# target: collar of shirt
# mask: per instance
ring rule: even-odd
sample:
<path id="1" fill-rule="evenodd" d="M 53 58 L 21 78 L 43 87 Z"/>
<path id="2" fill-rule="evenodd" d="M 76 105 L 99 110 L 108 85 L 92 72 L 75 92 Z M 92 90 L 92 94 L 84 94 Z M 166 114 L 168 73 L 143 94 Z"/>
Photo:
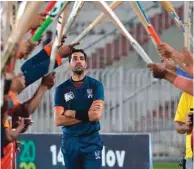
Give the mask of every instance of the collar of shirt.
<path id="1" fill-rule="evenodd" d="M 82 86 L 86 81 L 87 77 L 85 75 L 84 78 L 82 80 L 78 81 L 74 81 L 71 76 L 70 81 L 74 87 L 78 88 Z"/>

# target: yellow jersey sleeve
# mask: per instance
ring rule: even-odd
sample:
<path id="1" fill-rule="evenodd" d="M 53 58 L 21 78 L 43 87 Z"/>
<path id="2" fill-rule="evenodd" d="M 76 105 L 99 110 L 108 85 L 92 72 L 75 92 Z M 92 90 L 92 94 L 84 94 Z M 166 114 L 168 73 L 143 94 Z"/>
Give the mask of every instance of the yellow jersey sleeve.
<path id="1" fill-rule="evenodd" d="M 186 117 L 188 113 L 189 109 L 186 95 L 184 92 L 181 96 L 180 100 L 179 101 L 175 116 L 174 121 L 179 121 L 185 123 L 186 121 Z"/>
<path id="2" fill-rule="evenodd" d="M 180 99 L 177 109 L 176 114 L 174 120 L 175 121 L 179 121 L 184 123 L 186 122 L 186 118 L 189 112 L 190 112 L 190 108 L 193 108 L 194 102 L 194 97 L 186 93 L 183 93 Z M 192 158 L 191 141 L 191 134 L 187 134 L 186 137 L 186 154 L 185 158 Z"/>

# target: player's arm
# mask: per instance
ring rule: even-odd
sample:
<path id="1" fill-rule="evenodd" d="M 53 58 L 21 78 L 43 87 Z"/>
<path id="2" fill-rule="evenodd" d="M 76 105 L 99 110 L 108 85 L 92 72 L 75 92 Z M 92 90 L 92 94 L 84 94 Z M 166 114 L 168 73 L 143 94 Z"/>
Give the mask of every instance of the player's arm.
<path id="1" fill-rule="evenodd" d="M 14 77 L 10 77 L 13 79 L 10 80 L 8 84 L 4 84 L 9 86 L 5 86 L 6 91 L 4 91 L 4 95 L 6 95 L 6 98 L 8 102 L 9 103 L 7 107 L 8 113 L 10 116 L 18 107 L 19 105 L 20 107 L 20 101 L 19 101 L 17 96 L 25 87 L 25 82 L 24 78 L 22 74 L 18 74 L 18 75 Z"/>
<path id="2" fill-rule="evenodd" d="M 24 111 L 27 115 L 31 115 L 36 109 L 40 104 L 45 93 L 48 89 L 46 86 L 40 85 L 32 97 L 32 98 L 25 102 L 21 105 L 22 110 L 24 110 Z"/>
<path id="3" fill-rule="evenodd" d="M 183 53 L 179 54 L 181 53 L 174 51 L 173 53 L 172 51 L 172 56 L 171 56 L 174 61 L 175 59 L 175 63 L 176 62 L 182 67 L 184 71 L 188 73 L 189 75 L 193 76 L 193 55 L 190 51 L 189 53 L 189 50 L 185 47 L 184 46 Z"/>
<path id="4" fill-rule="evenodd" d="M 61 106 L 58 106 L 54 107 L 54 114 L 56 126 L 68 126 L 80 123 L 81 121 L 74 118 L 68 117 L 64 114 L 67 112 L 63 109 L 65 108 Z"/>
<path id="5" fill-rule="evenodd" d="M 175 116 L 174 120 L 175 126 L 177 133 L 182 134 L 184 134 L 189 132 L 193 129 L 192 128 L 191 126 L 187 124 L 188 108 L 186 104 L 186 101 L 185 94 L 182 94 L 182 95 L 179 102 Z"/>
<path id="6" fill-rule="evenodd" d="M 54 84 L 54 80 L 55 78 L 54 73 L 52 73 L 48 75 L 44 77 L 43 77 L 40 85 L 33 96 L 32 97 L 32 98 L 25 102 L 20 105 L 16 110 L 17 116 L 27 117 L 33 113 L 40 104 L 45 93 L 48 89 L 52 88 Z"/>
<path id="7" fill-rule="evenodd" d="M 175 121 L 175 126 L 177 133 L 182 134 L 188 133 L 193 130 L 192 129 L 192 128 L 184 123 L 179 121 Z"/>
<path id="8" fill-rule="evenodd" d="M 191 79 L 186 78 L 182 76 L 177 75 L 174 73 L 170 71 L 166 70 L 164 78 L 165 79 L 169 81 L 171 83 L 177 88 L 178 88 L 184 92 L 189 93 L 187 94 L 193 95 L 193 80 Z"/>
<path id="9" fill-rule="evenodd" d="M 95 87 L 94 94 L 94 101 L 92 103 L 91 108 L 90 106 L 89 110 L 67 110 L 65 113 L 66 116 L 80 120 L 87 122 L 90 121 L 99 121 L 101 119 L 102 113 L 104 109 L 104 89 L 102 83 L 98 82 L 97 82 Z"/>
<path id="10" fill-rule="evenodd" d="M 102 100 L 97 100 L 93 101 L 93 102 L 90 108 L 88 113 L 89 119 L 89 121 L 97 121 L 101 120 L 102 114 L 102 113 L 104 110 L 104 101 Z"/>
<path id="11" fill-rule="evenodd" d="M 37 54 L 31 58 L 26 61 L 22 66 L 21 69 L 24 74 L 26 82 L 26 86 L 30 85 L 31 84 L 43 76 L 48 73 L 48 69 L 50 62 L 50 57 L 52 48 L 52 44 L 48 44 Z M 56 59 L 54 67 L 55 68 L 61 65 L 62 63 L 62 59 L 60 58 L 63 58 L 69 55 L 75 45 L 77 45 L 77 43 L 71 45 L 63 46 L 60 48 L 56 56 Z"/>
<path id="12" fill-rule="evenodd" d="M 165 79 L 171 83 L 176 87 L 187 93 L 191 95 L 193 95 L 193 80 L 183 77 L 180 76 L 169 70 L 165 68 L 163 64 L 150 64 L 149 63 L 148 68 L 152 71 L 153 77 L 161 79 Z"/>
<path id="13" fill-rule="evenodd" d="M 193 60 L 192 53 L 187 50 L 189 49 L 185 48 L 183 49 L 183 53 L 181 53 L 172 48 L 171 46 L 165 43 L 161 43 L 163 44 L 158 45 L 158 47 L 157 47 L 159 52 L 163 57 L 166 56 L 171 58 L 178 64 L 183 68 L 183 70 L 192 76 L 193 76 Z"/>
<path id="14" fill-rule="evenodd" d="M 180 76 L 178 76 L 174 79 L 173 84 L 174 86 L 189 94 L 193 96 L 193 81 L 194 80 L 190 79 Z"/>
<path id="15" fill-rule="evenodd" d="M 23 72 L 26 71 L 30 70 L 33 67 L 40 64 L 41 62 L 50 61 L 50 58 L 52 49 L 53 41 L 51 41 L 48 45 L 44 46 L 44 47 L 41 51 L 31 58 L 26 61 L 22 66 L 21 68 Z M 62 64 L 62 58 L 65 58 L 70 55 L 74 47 L 80 43 L 73 43 L 75 44 L 68 45 L 64 45 L 60 47 L 57 53 L 55 59 L 56 57 L 55 68 Z M 66 37 L 64 35 L 61 40 L 61 44 L 64 44 L 65 40 Z M 47 63 L 48 65 L 50 64 L 48 63 Z"/>
<path id="16" fill-rule="evenodd" d="M 24 72 L 31 70 L 31 68 L 37 66 L 41 63 L 46 61 L 50 61 L 50 57 L 52 49 L 53 41 L 50 42 L 50 43 L 44 46 L 42 50 L 31 58 L 29 59 L 22 65 L 21 70 Z M 76 44 L 72 44 L 74 45 L 70 45 L 61 47 L 60 48 L 56 56 L 56 58 L 55 67 L 59 66 L 62 63 L 61 58 L 62 57 L 68 56 L 70 53 L 72 49 Z M 65 38 L 67 37 L 62 37 L 61 42 L 62 45 L 65 41 Z M 49 64 L 49 62 L 45 62 L 47 63 L 47 68 Z"/>
<path id="17" fill-rule="evenodd" d="M 174 74 L 174 73 L 167 70 L 165 74 L 164 79 L 168 80 L 171 83 L 177 88 L 178 88 L 184 92 L 189 93 L 187 94 L 193 95 L 193 80 L 188 78 L 185 78 L 185 77 Z"/>
<path id="18" fill-rule="evenodd" d="M 20 123 L 17 128 L 13 129 L 9 128 L 8 120 L 6 121 L 4 125 L 5 131 L 5 141 L 8 143 L 14 141 L 22 132 L 25 127 L 24 120 L 22 117 L 20 120 Z"/>
<path id="19" fill-rule="evenodd" d="M 93 101 L 91 106 L 88 112 L 89 121 L 97 121 L 101 120 L 102 114 L 104 110 L 104 88 L 102 83 L 98 81 L 97 80 L 94 90 L 94 101 Z"/>
<path id="20" fill-rule="evenodd" d="M 101 120 L 102 113 L 104 109 L 104 101 L 102 100 L 97 100 L 93 101 L 91 106 L 89 110 L 76 110 L 78 111 L 72 110 L 67 110 L 64 112 L 65 116 L 71 118 L 81 120 L 86 122 L 91 121 L 97 121 Z"/>
<path id="21" fill-rule="evenodd" d="M 21 70 L 23 73 L 25 78 L 26 84 L 26 86 L 28 86 L 36 81 L 48 73 L 48 69 L 50 62 L 50 60 L 46 52 L 47 51 L 41 50 L 40 52 L 33 57 L 28 60 L 22 65 Z M 55 66 L 56 68 L 58 65 L 56 61 Z"/>
<path id="22" fill-rule="evenodd" d="M 54 102 L 55 107 L 54 108 L 54 117 L 56 126 L 68 126 L 76 124 L 82 122 L 81 120 L 78 120 L 74 118 L 68 117 L 66 115 L 67 111 L 69 112 L 70 110 L 65 110 L 65 105 L 63 92 L 63 88 L 59 87 L 57 87 L 55 91 Z"/>

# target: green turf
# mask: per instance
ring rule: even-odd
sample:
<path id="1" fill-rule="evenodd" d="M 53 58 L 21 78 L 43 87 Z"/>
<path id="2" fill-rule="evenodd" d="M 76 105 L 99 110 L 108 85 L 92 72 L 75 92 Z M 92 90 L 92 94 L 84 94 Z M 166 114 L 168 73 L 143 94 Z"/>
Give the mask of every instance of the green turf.
<path id="1" fill-rule="evenodd" d="M 157 163 L 153 164 L 153 169 L 179 169 L 178 164 L 179 163 Z"/>

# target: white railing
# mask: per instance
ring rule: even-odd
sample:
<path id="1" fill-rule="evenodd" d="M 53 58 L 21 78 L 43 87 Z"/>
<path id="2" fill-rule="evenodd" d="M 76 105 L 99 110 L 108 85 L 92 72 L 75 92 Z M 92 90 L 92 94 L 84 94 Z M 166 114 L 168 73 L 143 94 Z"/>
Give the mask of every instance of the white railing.
<path id="1" fill-rule="evenodd" d="M 165 154 L 180 156 L 183 148 L 184 150 L 184 136 L 177 134 L 174 129 L 173 120 L 176 109 L 176 106 L 180 96 L 180 91 L 172 86 L 171 84 L 163 80 L 154 80 L 146 69 L 125 69 L 122 67 L 117 68 L 97 69 L 88 70 L 88 75 L 99 80 L 104 84 L 105 96 L 105 110 L 101 122 L 101 132 L 149 132 L 152 134 L 153 152 L 157 154 L 162 152 Z M 34 123 L 28 132 L 31 133 L 38 133 L 61 132 L 59 128 L 55 127 L 53 112 L 53 104 L 54 88 L 46 93 L 39 108 L 34 113 L 32 116 Z M 39 82 L 37 82 L 30 86 L 21 94 L 20 98 L 24 101 L 30 98 L 37 88 Z M 66 70 L 56 74 L 56 86 L 70 77 L 70 72 Z"/>

